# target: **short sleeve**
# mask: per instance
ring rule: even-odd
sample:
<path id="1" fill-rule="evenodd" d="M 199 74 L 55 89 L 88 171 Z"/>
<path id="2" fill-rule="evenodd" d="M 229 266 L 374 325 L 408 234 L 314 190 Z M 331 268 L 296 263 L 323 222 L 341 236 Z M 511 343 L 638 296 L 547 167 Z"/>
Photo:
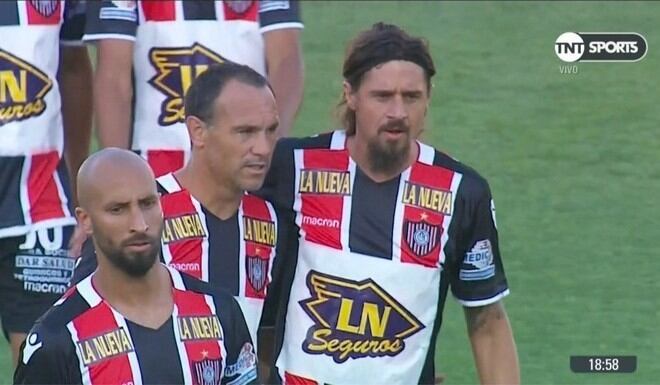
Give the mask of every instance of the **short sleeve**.
<path id="1" fill-rule="evenodd" d="M 60 40 L 63 45 L 78 45 L 82 44 L 82 38 L 84 33 L 86 18 L 85 11 L 86 13 L 86 2 L 81 0 L 66 0 L 65 5 L 63 23 L 60 32 Z"/>
<path id="2" fill-rule="evenodd" d="M 86 17 L 85 33 L 83 39 L 89 41 L 107 39 L 121 39 L 134 41 L 136 35 L 138 23 L 138 18 L 137 1 L 118 1 L 102 0 L 100 1 L 88 1 L 86 8 Z"/>
<path id="3" fill-rule="evenodd" d="M 255 384 L 257 381 L 257 355 L 246 323 L 242 312 L 237 302 L 233 297 L 226 295 L 222 303 L 226 306 L 219 308 L 221 313 L 224 310 L 219 316 L 223 325 L 225 342 L 225 346 L 227 353 L 225 370 L 223 375 L 222 384 L 232 385 Z"/>
<path id="4" fill-rule="evenodd" d="M 303 25 L 300 14 L 300 2 L 295 0 L 289 1 L 267 0 L 259 1 L 259 19 L 261 31 L 262 33 L 274 30 L 288 28 L 293 28 L 302 29 Z"/>
<path id="5" fill-rule="evenodd" d="M 453 294 L 463 306 L 483 306 L 497 301 L 508 294 L 508 287 L 499 248 L 498 234 L 495 222 L 494 203 L 486 180 L 473 178 L 467 180 L 461 188 L 463 195 L 463 211 L 459 219 L 462 223 L 459 231 L 464 232 L 457 235 L 456 253 L 453 263 L 449 264 L 450 286 Z"/>
<path id="6" fill-rule="evenodd" d="M 75 379 L 76 376 L 72 369 L 78 364 L 73 353 L 74 348 L 71 341 L 63 338 L 62 331 L 55 333 L 44 328 L 38 323 L 28 335 L 20 350 L 18 365 L 14 374 L 14 384 L 66 384 L 79 382 L 81 378 Z"/>

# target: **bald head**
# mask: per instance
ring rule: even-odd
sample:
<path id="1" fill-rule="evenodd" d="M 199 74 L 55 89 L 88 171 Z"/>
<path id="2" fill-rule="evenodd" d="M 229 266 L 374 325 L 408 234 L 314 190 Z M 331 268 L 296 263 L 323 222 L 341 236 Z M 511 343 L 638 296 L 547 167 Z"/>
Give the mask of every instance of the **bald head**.
<path id="1" fill-rule="evenodd" d="M 92 202 L 111 190 L 120 186 L 132 185 L 139 181 L 150 183 L 155 190 L 155 177 L 147 162 L 138 155 L 130 151 L 116 148 L 106 148 L 93 154 L 84 161 L 79 170 L 77 177 L 77 191 L 80 207 L 87 209 Z"/>

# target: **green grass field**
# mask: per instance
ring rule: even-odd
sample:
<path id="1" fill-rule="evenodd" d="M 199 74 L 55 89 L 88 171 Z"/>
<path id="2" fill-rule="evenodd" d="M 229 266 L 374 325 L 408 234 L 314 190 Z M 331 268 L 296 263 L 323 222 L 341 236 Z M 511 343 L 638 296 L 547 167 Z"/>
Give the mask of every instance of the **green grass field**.
<path id="1" fill-rule="evenodd" d="M 523 384 L 649 384 L 660 382 L 660 300 L 660 261 L 653 236 L 660 228 L 660 136 L 658 104 L 660 100 L 660 3 L 646 2 L 402 2 L 304 2 L 305 28 L 303 35 L 306 70 L 305 99 L 293 134 L 304 135 L 330 130 L 335 125 L 332 115 L 341 87 L 341 64 L 346 43 L 356 32 L 380 20 L 396 23 L 429 39 L 438 69 L 425 140 L 479 170 L 490 182 L 497 205 L 500 244 L 512 293 L 505 301 L 517 341 Z M 556 37 L 566 32 L 638 32 L 645 36 L 650 49 L 644 59 L 636 63 L 578 63 L 578 74 L 560 74 L 560 61 L 553 52 Z M 448 300 L 437 350 L 438 367 L 446 376 L 446 385 L 478 383 L 460 307 L 454 300 Z M 573 374 L 569 367 L 569 355 L 622 354 L 638 356 L 638 370 L 632 374 Z M 11 382 L 7 346 L 0 348 L 0 379 Z"/>

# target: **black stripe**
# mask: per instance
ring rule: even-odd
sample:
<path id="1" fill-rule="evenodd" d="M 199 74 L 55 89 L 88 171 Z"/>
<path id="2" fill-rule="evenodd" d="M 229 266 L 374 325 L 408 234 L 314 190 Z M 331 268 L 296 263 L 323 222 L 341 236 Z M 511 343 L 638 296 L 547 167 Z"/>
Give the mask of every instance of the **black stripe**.
<path id="1" fill-rule="evenodd" d="M 0 1 L 0 25 L 18 25 L 20 24 L 18 12 L 17 1 Z"/>
<path id="2" fill-rule="evenodd" d="M 0 196 L 0 229 L 10 227 L 17 226 L 25 224 L 23 214 L 20 198 L 21 175 L 25 158 L 24 156 L 13 156 L 11 157 L 0 157 L 0 186 L 2 186 L 3 193 Z"/>
<path id="3" fill-rule="evenodd" d="M 209 244 L 208 257 L 208 261 L 209 269 L 208 273 L 209 283 L 226 291 L 233 295 L 238 295 L 239 291 L 239 242 L 244 241 L 240 238 L 238 223 L 238 215 L 236 214 L 226 220 L 222 220 L 204 208 L 203 209 L 206 219 L 207 230 L 209 235 L 208 240 Z"/>
<path id="4" fill-rule="evenodd" d="M 185 20 L 216 20 L 215 2 L 212 0 L 188 0 L 182 2 Z"/>

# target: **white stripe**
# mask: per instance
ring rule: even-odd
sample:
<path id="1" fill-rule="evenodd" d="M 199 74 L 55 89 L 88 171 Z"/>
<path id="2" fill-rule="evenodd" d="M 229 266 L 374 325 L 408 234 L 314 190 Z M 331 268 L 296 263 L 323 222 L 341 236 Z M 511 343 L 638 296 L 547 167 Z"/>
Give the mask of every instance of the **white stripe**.
<path id="1" fill-rule="evenodd" d="M 270 202 L 264 201 L 269 211 L 269 215 L 275 226 L 275 230 L 276 240 L 278 239 L 279 230 L 277 216 L 274 208 Z M 272 282 L 272 269 L 276 255 L 277 247 L 273 247 L 272 248 L 269 260 L 268 272 L 268 282 Z M 277 240 L 275 245 L 277 246 Z M 266 291 L 267 293 L 267 288 Z"/>
<path id="2" fill-rule="evenodd" d="M 392 240 L 392 261 L 401 261 L 401 252 L 403 245 L 401 244 L 402 240 L 403 224 L 403 218 L 405 209 L 405 205 L 400 202 L 402 202 L 405 183 L 410 179 L 411 167 L 405 169 L 400 176 L 397 196 L 395 206 Z"/>
<path id="3" fill-rule="evenodd" d="M 266 26 L 260 28 L 260 32 L 263 34 L 267 32 L 268 32 L 281 29 L 304 29 L 304 24 L 299 22 L 287 22 L 285 23 L 281 23 L 273 24 Z"/>
<path id="4" fill-rule="evenodd" d="M 345 149 L 346 136 L 346 132 L 343 130 L 337 130 L 332 133 L 331 140 L 330 149 L 333 150 L 341 150 Z"/>
<path id="5" fill-rule="evenodd" d="M 24 161 L 22 170 L 21 174 L 20 189 L 20 196 L 21 206 L 23 211 L 24 221 L 25 225 L 29 225 L 33 223 L 30 214 L 30 204 L 28 186 L 29 177 L 29 173 L 31 168 L 32 157 L 33 156 L 29 155 L 24 157 Z M 25 7 L 19 7 L 19 9 L 23 9 Z"/>
<path id="6" fill-rule="evenodd" d="M 192 384 L 192 373 L 189 362 L 189 358 L 185 346 L 185 342 L 182 341 L 179 328 L 179 311 L 178 307 L 175 302 L 172 317 L 173 322 L 172 323 L 181 365 L 183 375 L 184 379 L 183 383 L 188 384 Z"/>
<path id="7" fill-rule="evenodd" d="M 217 341 L 221 354 L 222 359 L 221 360 L 221 369 L 222 369 L 220 373 L 223 374 L 225 369 L 227 357 L 227 353 L 224 342 L 227 337 L 224 331 L 223 326 L 221 322 L 219 322 L 222 339 Z M 204 297 L 206 304 L 209 306 L 211 313 L 217 317 L 218 313 L 213 296 L 206 294 L 205 293 Z M 222 311 L 226 311 L 223 308 Z M 218 316 L 218 321 L 220 321 L 219 318 Z"/>
<path id="8" fill-rule="evenodd" d="M 496 302 L 510 294 L 508 287 L 502 292 L 492 297 L 485 299 L 480 300 L 472 301 L 463 300 L 456 298 L 457 302 L 466 307 L 475 307 L 488 305 Z"/>
<path id="9" fill-rule="evenodd" d="M 173 259 L 173 258 L 169 245 L 164 243 L 162 237 L 161 240 L 161 253 L 163 260 L 163 261 L 166 265 L 170 265 Z"/>
<path id="10" fill-rule="evenodd" d="M 183 7 L 182 0 L 176 0 L 175 3 L 175 21 L 178 20 L 184 20 L 184 12 Z"/>
<path id="11" fill-rule="evenodd" d="M 76 285 L 76 289 L 84 300 L 92 307 L 96 307 L 102 302 L 102 298 L 100 296 L 93 287 L 92 282 L 92 278 L 95 274 L 91 274 Z"/>
<path id="12" fill-rule="evenodd" d="M 82 385 L 92 384 L 88 369 L 85 365 L 82 357 L 82 353 L 78 344 L 79 340 L 78 334 L 76 329 L 72 321 L 68 322 L 66 326 L 71 336 L 75 346 L 76 355 L 78 359 L 79 367 L 82 379 Z"/>
<path id="13" fill-rule="evenodd" d="M 433 163 L 435 155 L 435 149 L 432 147 L 418 141 L 419 148 L 418 161 L 425 164 L 429 165 L 433 165 Z"/>
<path id="14" fill-rule="evenodd" d="M 216 19 L 219 20 L 225 20 L 224 11 L 223 1 L 215 1 L 214 4 L 215 2 Z"/>
<path id="15" fill-rule="evenodd" d="M 162 265 L 166 267 L 170 274 L 174 288 L 176 289 L 185 291 L 186 289 L 185 285 L 183 282 L 183 280 L 180 272 L 172 267 L 166 265 Z"/>
<path id="16" fill-rule="evenodd" d="M 133 347 L 133 351 L 126 353 L 129 361 L 129 365 L 131 370 L 134 385 L 142 385 L 142 379 L 140 367 L 139 362 L 137 356 L 135 343 L 132 341 L 132 337 L 127 324 L 125 318 L 113 308 L 110 306 L 108 306 L 110 309 L 118 326 L 124 329 L 125 333 Z"/>
<path id="17" fill-rule="evenodd" d="M 183 190 L 179 184 L 173 174 L 174 173 L 168 173 L 161 176 L 156 179 L 159 184 L 169 193 L 177 192 Z"/>
<path id="18" fill-rule="evenodd" d="M 340 234 L 342 251 L 350 251 L 349 245 L 350 233 L 350 227 L 352 211 L 352 200 L 353 194 L 352 194 L 355 182 L 356 170 L 356 164 L 350 156 L 347 156 L 348 160 L 348 169 L 350 180 L 350 190 L 349 195 L 343 196 L 343 207 L 341 217 L 341 227 Z"/>
<path id="19" fill-rule="evenodd" d="M 243 208 L 243 201 L 242 199 L 238 209 L 238 214 L 237 219 L 239 230 L 239 235 L 238 239 L 239 243 L 239 272 L 238 276 L 239 280 L 238 297 L 246 297 L 246 274 L 247 274 L 245 266 L 246 260 L 246 243 L 244 239 L 244 223 L 243 219 L 245 214 Z"/>
<path id="20" fill-rule="evenodd" d="M 87 42 L 87 41 L 91 42 L 93 41 L 111 39 L 126 40 L 134 42 L 136 41 L 136 37 L 131 35 L 124 34 L 110 33 L 100 33 L 96 34 L 87 34 L 83 35 L 83 41 Z"/>
<path id="21" fill-rule="evenodd" d="M 191 201 L 196 211 L 200 218 L 200 221 L 203 227 L 204 231 L 207 236 L 203 237 L 201 241 L 201 245 L 202 249 L 201 254 L 201 270 L 202 274 L 201 279 L 205 282 L 209 282 L 209 232 L 207 227 L 206 218 L 201 205 L 192 195 L 190 195 Z"/>
<path id="22" fill-rule="evenodd" d="M 17 1 L 17 5 L 19 18 L 20 25 L 28 25 L 28 16 L 27 7 L 29 6 L 27 2 Z"/>
<path id="23" fill-rule="evenodd" d="M 440 241 L 440 257 L 438 262 L 440 267 L 444 265 L 446 257 L 444 249 L 449 236 L 449 228 L 452 222 L 456 208 L 456 203 L 458 190 L 462 179 L 462 174 L 454 171 L 450 187 L 450 190 L 452 194 L 451 213 L 453 215 L 444 215 L 443 218 L 442 229 L 443 229 Z"/>
<path id="24" fill-rule="evenodd" d="M 53 176 L 56 186 L 58 194 L 61 204 L 61 208 L 63 212 L 66 217 L 71 217 L 72 215 L 69 209 L 68 204 L 68 199 L 64 191 L 59 175 L 57 166 L 54 172 Z"/>
<path id="25" fill-rule="evenodd" d="M 299 237 L 304 240 L 305 234 L 304 230 L 302 226 L 302 217 L 303 217 L 301 209 L 302 207 L 302 198 L 299 190 L 300 184 L 300 177 L 301 171 L 304 167 L 304 149 L 294 149 L 294 166 L 295 170 L 294 191 L 294 196 L 293 209 L 296 215 L 295 221 L 300 231 Z"/>

